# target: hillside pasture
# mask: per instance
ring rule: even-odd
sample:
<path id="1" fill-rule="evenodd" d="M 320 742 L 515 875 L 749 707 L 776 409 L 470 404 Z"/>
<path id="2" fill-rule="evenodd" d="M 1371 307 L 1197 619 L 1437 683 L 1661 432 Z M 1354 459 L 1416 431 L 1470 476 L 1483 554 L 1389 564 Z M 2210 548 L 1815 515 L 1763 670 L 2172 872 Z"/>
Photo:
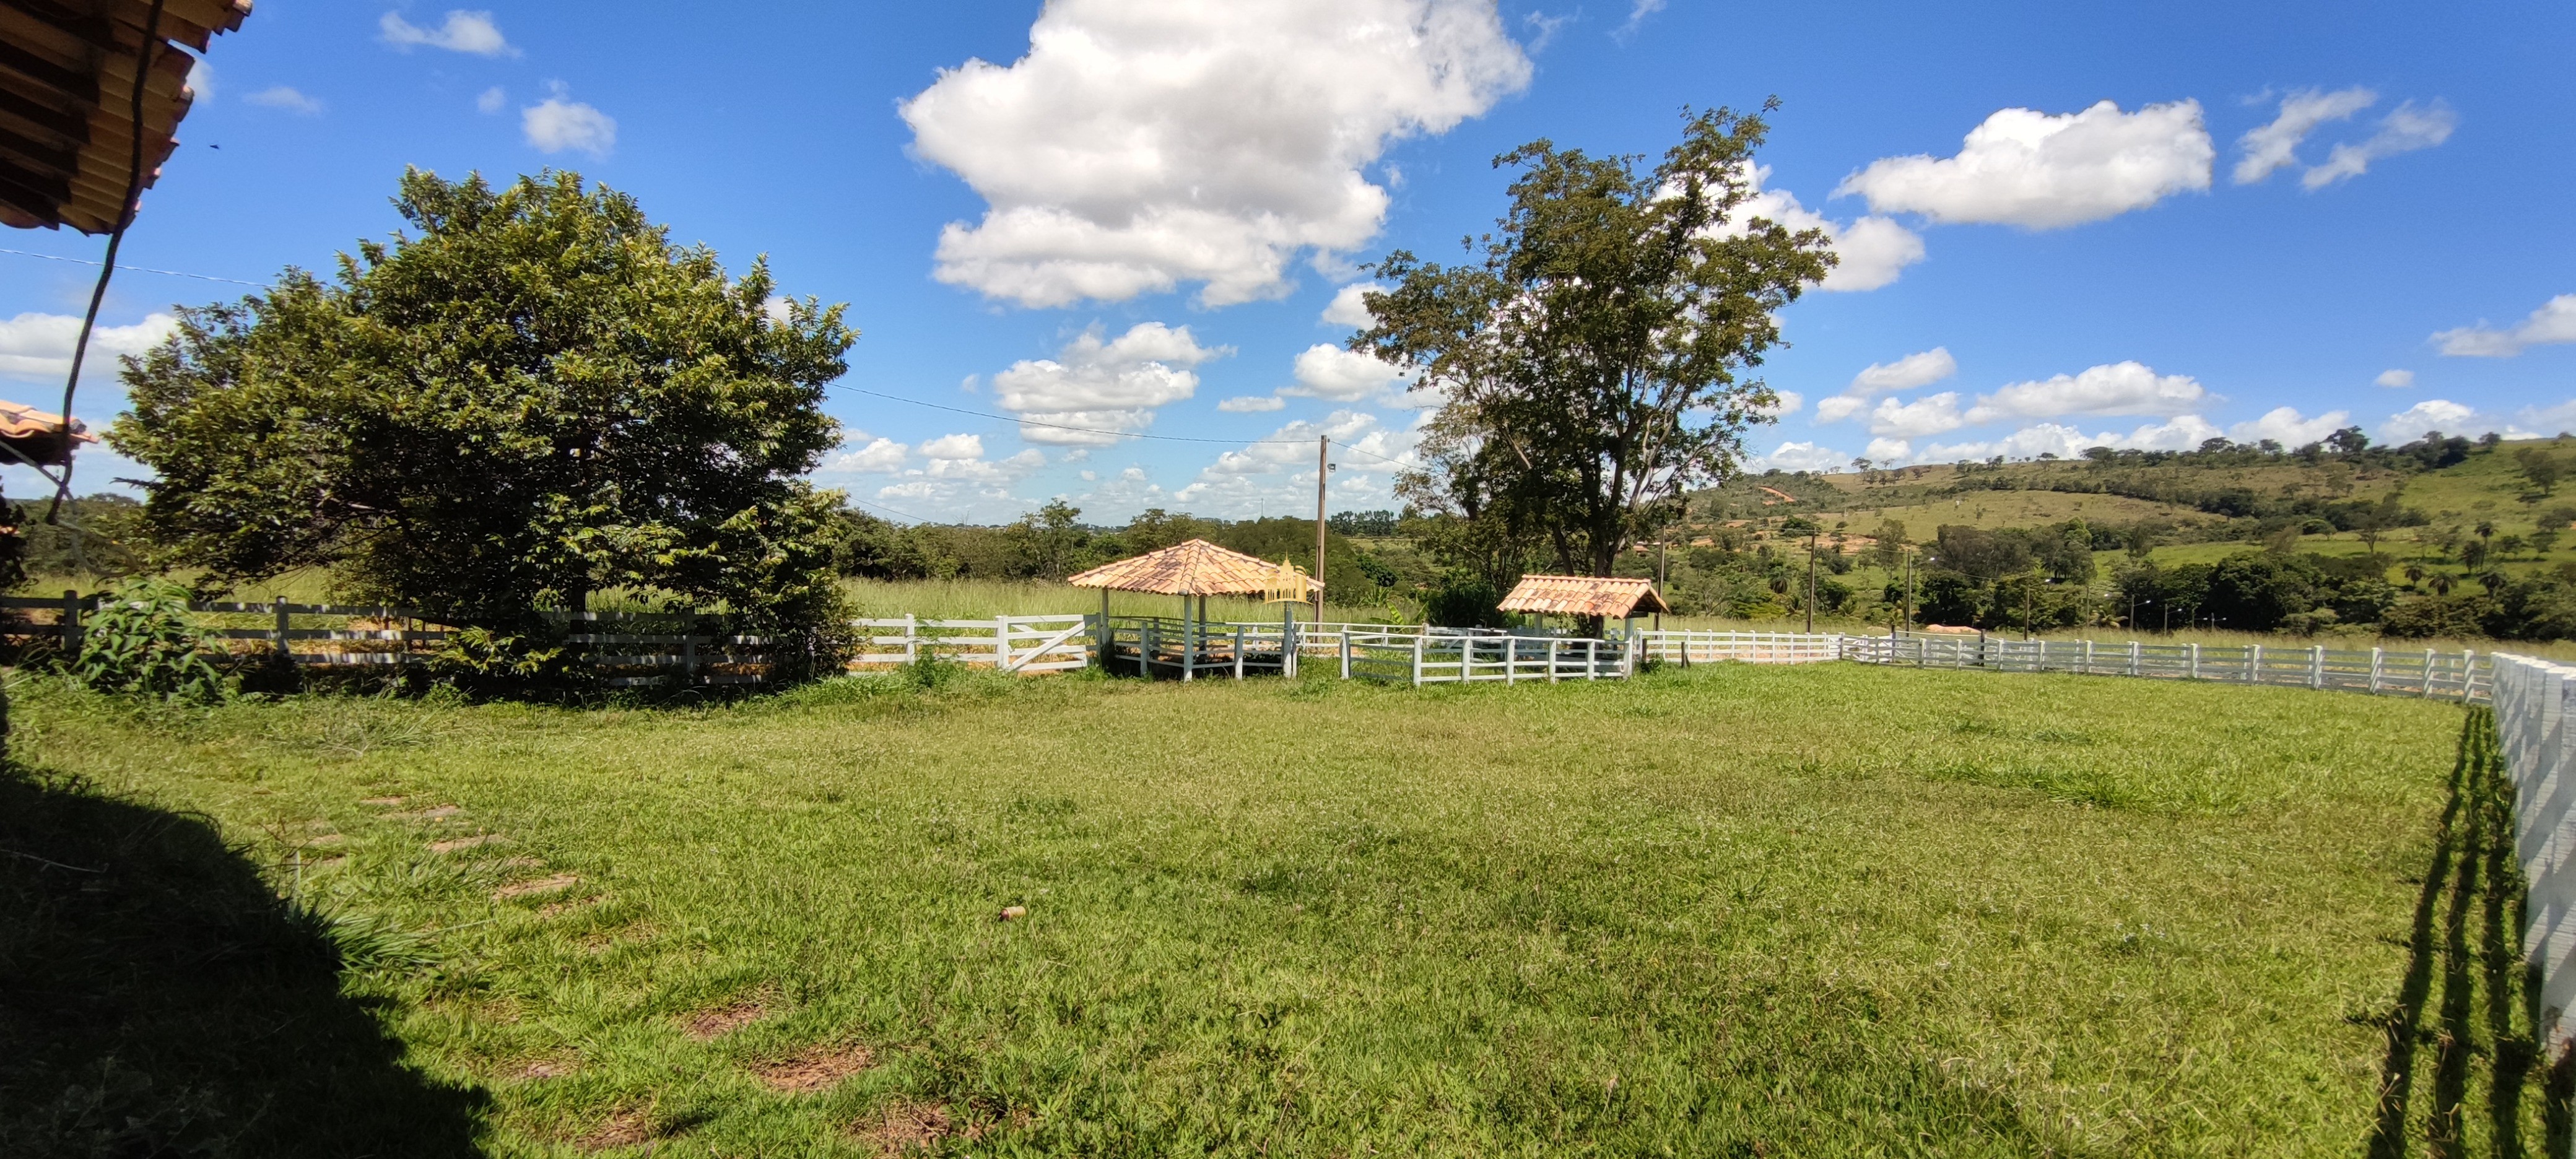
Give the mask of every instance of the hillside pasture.
<path id="1" fill-rule="evenodd" d="M 2448 999 L 2428 950 L 2460 707 L 2310 691 L 1830 665 L 1790 669 L 1707 666 L 1596 685 L 1404 689 L 1357 683 L 868 678 L 700 709 L 576 709 L 334 697 L 150 710 L 21 679 L 16 800 L 98 816 L 95 841 L 0 820 L 9 849 L 95 875 L 0 862 L 24 897 L 122 896 L 157 845 L 187 834 L 215 870 L 162 876 L 125 940 L 182 963 L 231 938 L 229 965 L 128 994 L 70 914 L 27 902 L 6 961 L 26 992 L 80 993 L 109 1016 L 0 1048 L 0 1142 L 73 1138 L 64 1122 L 139 1120 L 144 1141 L 264 1154 L 491 1155 L 1057 1154 L 2348 1155 L 2390 1130 L 2379 1092 L 2405 1078 L 2395 1137 L 2447 1113 L 2479 1137 L 2539 1138 L 2523 1071 L 2489 1081 L 2511 1028 L 2452 1026 L 2445 1054 L 2391 1050 Z M 327 918 L 242 943 L 262 919 L 211 927 L 145 920 L 198 892 L 252 882 Z M 317 928 L 342 946 L 341 982 L 280 1007 L 260 946 L 306 961 Z M 192 1107 L 267 1107 L 259 1116 L 161 1116 L 174 1091 Z"/>

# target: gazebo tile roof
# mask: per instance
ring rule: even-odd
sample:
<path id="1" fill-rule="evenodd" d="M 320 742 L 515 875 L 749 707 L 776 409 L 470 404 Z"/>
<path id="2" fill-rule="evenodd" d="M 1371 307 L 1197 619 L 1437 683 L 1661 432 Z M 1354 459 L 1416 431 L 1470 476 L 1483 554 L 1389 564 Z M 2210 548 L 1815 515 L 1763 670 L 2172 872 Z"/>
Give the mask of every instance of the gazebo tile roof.
<path id="1" fill-rule="evenodd" d="M 1596 616 L 1623 618 L 1647 612 L 1667 612 L 1670 608 L 1645 578 L 1527 575 L 1499 603 L 1500 610 L 1555 615 Z"/>
<path id="2" fill-rule="evenodd" d="M 1066 581 L 1075 586 L 1172 595 L 1258 594 L 1270 589 L 1277 580 L 1280 565 L 1194 538 L 1177 545 L 1079 573 Z M 1313 587 L 1323 587 L 1320 580 L 1308 580 Z"/>

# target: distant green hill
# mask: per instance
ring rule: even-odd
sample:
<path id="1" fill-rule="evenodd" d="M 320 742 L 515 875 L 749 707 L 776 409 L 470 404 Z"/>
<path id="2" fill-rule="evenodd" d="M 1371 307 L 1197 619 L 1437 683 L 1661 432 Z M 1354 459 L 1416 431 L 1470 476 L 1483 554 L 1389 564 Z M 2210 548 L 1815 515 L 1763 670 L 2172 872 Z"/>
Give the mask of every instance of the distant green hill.
<path id="1" fill-rule="evenodd" d="M 1896 614 L 1902 557 L 1877 541 L 1883 536 L 1915 546 L 1917 609 L 1954 622 L 2017 626 L 2026 606 L 2039 628 L 2122 621 L 2136 605 L 2143 623 L 2194 622 L 2238 630 L 2345 631 L 2556 638 L 2576 636 L 2576 543 L 2564 534 L 2576 517 L 2576 479 L 2562 493 L 2559 475 L 2576 476 L 2576 439 L 2480 442 L 2435 436 L 2403 446 L 2281 449 L 2218 444 L 2195 452 L 2093 452 L 2087 459 L 1978 462 L 1837 473 L 1766 472 L 1692 495 L 1688 523 L 1673 533 L 1664 569 L 1679 600 L 1704 613 L 1773 616 L 1805 609 L 1805 541 L 1779 531 L 1792 515 L 1820 524 L 1818 610 L 1881 622 Z M 1652 571 L 1651 553 L 1640 552 L 1624 571 Z M 2075 543 L 2090 549 L 2090 565 L 2070 561 Z M 2028 600 L 2015 584 L 2036 584 Z"/>

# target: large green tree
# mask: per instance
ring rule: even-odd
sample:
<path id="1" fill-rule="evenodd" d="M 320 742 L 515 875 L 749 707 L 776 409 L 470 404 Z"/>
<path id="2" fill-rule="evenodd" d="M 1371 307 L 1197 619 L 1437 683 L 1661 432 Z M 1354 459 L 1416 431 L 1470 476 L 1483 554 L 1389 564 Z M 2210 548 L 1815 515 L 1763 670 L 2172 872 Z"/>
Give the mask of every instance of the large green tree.
<path id="1" fill-rule="evenodd" d="M 1496 165 L 1519 167 L 1498 232 L 1482 239 L 1482 261 L 1447 268 L 1395 252 L 1375 270 L 1392 288 L 1365 296 L 1376 323 L 1352 338 L 1351 347 L 1416 371 L 1414 390 L 1436 393 L 1443 403 L 1422 434 L 1425 467 L 1399 479 L 1400 492 L 1419 509 L 1487 525 L 1485 539 L 1528 543 L 1564 571 L 1607 576 L 1622 549 L 1678 515 L 1686 489 L 1726 478 L 1740 461 L 1742 433 L 1778 401 L 1751 371 L 1780 339 L 1776 312 L 1826 275 L 1835 259 L 1821 230 L 1795 231 L 1753 214 L 1754 156 L 1768 130 L 1761 115 L 1718 110 L 1688 117 L 1681 140 L 1650 168 L 1641 156 L 1594 157 L 1540 140 L 1497 158 Z"/>
<path id="2" fill-rule="evenodd" d="M 536 629 L 540 610 L 581 606 L 592 590 L 619 585 L 709 609 L 723 604 L 747 631 L 818 630 L 836 618 L 829 528 L 840 498 L 801 479 L 838 439 L 837 425 L 818 408 L 855 337 L 838 306 L 774 302 L 765 261 L 733 279 L 706 247 L 676 247 L 629 196 L 555 172 L 496 189 L 475 175 L 455 183 L 412 169 L 393 203 L 410 230 L 342 255 L 333 283 L 290 268 L 269 293 L 185 312 L 172 339 L 125 366 L 133 407 L 108 434 L 112 446 L 154 469 L 142 522 L 171 563 L 202 568 L 212 582 L 258 581 L 296 568 L 330 568 L 351 597 L 416 607 L 455 623 L 515 631 Z"/>

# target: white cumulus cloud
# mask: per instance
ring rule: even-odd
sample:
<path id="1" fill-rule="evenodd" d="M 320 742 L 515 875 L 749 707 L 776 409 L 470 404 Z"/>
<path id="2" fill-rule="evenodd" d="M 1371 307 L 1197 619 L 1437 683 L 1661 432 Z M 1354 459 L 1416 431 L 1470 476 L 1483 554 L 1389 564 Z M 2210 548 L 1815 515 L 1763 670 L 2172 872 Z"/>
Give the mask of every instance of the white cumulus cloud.
<path id="1" fill-rule="evenodd" d="M 1785 441 L 1768 453 L 1749 457 L 1743 465 L 1748 471 L 1761 471 L 1775 468 L 1786 471 L 1832 472 L 1840 470 L 1849 464 L 1851 456 L 1813 441 Z"/>
<path id="2" fill-rule="evenodd" d="M 2415 372 L 2404 369 L 2390 369 L 2383 372 L 2374 379 L 2374 384 L 2384 388 L 2399 389 L 2411 388 L 2415 383 Z"/>
<path id="3" fill-rule="evenodd" d="M 1846 391 L 1850 394 L 1865 397 L 1918 388 L 1950 377 L 1958 371 L 1955 359 L 1943 346 L 1908 355 L 1889 363 L 1873 363 L 1854 376 Z"/>
<path id="4" fill-rule="evenodd" d="M 2441 431 L 2448 435 L 2484 433 L 2476 428 L 2494 425 L 2482 423 L 2475 408 L 2446 399 L 2426 399 L 2390 417 L 2379 429 L 2383 438 L 2392 441 L 2411 441 L 2430 431 Z"/>
<path id="5" fill-rule="evenodd" d="M 1375 320 L 1362 299 L 1366 293 L 1383 291 L 1384 287 L 1374 282 L 1360 282 L 1341 287 L 1321 314 L 1320 319 L 1324 323 L 1364 329 L 1375 324 Z"/>
<path id="6" fill-rule="evenodd" d="M 2323 123 L 2347 119 L 2377 101 L 2377 94 L 2368 88 L 2357 86 L 2332 92 L 2307 89 L 2292 92 L 2281 101 L 2276 119 L 2244 134 L 2239 141 L 2240 157 L 2233 171 L 2233 182 L 2240 185 L 2258 183 L 2278 170 L 2297 164 L 2296 148 L 2311 132 Z"/>
<path id="7" fill-rule="evenodd" d="M 2157 375 L 2151 368 L 2133 360 L 2091 367 L 2079 373 L 2011 384 L 1980 398 L 1966 417 L 1971 424 L 2018 417 L 2041 418 L 2071 415 L 2141 415 L 2167 417 L 2193 412 L 2212 397 L 2189 375 Z"/>
<path id="8" fill-rule="evenodd" d="M 1911 438 L 1936 434 L 1956 429 L 1968 423 L 1959 406 L 1960 396 L 1956 391 L 1945 391 L 1905 404 L 1893 398 L 1883 399 L 1869 415 L 1869 431 L 1874 435 L 1898 438 Z"/>
<path id="9" fill-rule="evenodd" d="M 617 126 L 613 118 L 589 104 L 570 101 L 565 87 L 557 83 L 552 94 L 544 102 L 522 109 L 523 133 L 527 142 L 542 152 L 554 153 L 570 149 L 582 151 L 596 157 L 605 157 L 615 146 Z"/>
<path id="10" fill-rule="evenodd" d="M 1320 421 L 1299 420 L 1285 424 L 1260 441 L 1221 454 L 1189 483 L 1171 494 L 1172 499 L 1198 512 L 1236 518 L 1314 510 L 1316 446 L 1318 436 L 1343 444 L 1332 449 L 1333 471 L 1327 485 L 1328 505 L 1349 509 L 1385 507 L 1393 504 L 1393 473 L 1414 465 L 1412 433 L 1387 427 L 1372 413 L 1338 409 Z"/>
<path id="11" fill-rule="evenodd" d="M 1283 394 L 1347 402 L 1360 400 L 1393 388 L 1411 378 L 1408 372 L 1368 354 L 1329 344 L 1315 344 L 1298 355 L 1293 366 L 1297 385 L 1282 389 Z"/>
<path id="12" fill-rule="evenodd" d="M 1912 453 L 1910 440 L 1883 438 L 1872 438 L 1865 448 L 1863 456 L 1878 464 L 1891 465 L 1908 461 Z"/>
<path id="13" fill-rule="evenodd" d="M 1764 187 L 1771 170 L 1767 167 L 1751 167 L 1745 178 L 1754 191 L 1717 233 L 1721 236 L 1741 231 L 1742 223 L 1757 219 L 1768 220 L 1794 231 L 1817 229 L 1825 232 L 1839 261 L 1818 288 L 1826 291 L 1851 292 L 1873 290 L 1896 282 L 1904 268 L 1925 258 L 1925 248 L 1921 237 L 1889 217 L 1867 215 L 1849 223 L 1838 223 L 1805 206 L 1789 191 Z"/>
<path id="14" fill-rule="evenodd" d="M 75 315 L 24 313 L 0 322 L 0 376 L 59 385 L 70 370 L 72 352 L 78 341 L 82 318 Z M 94 327 L 83 367 L 83 383 L 99 378 L 114 379 L 119 369 L 118 355 L 139 355 L 168 337 L 176 329 L 176 316 L 156 311 L 131 325 Z"/>
<path id="15" fill-rule="evenodd" d="M 2350 424 L 2350 413 L 2340 410 L 2327 412 L 2314 418 L 2307 418 L 2294 408 L 2282 405 L 2253 420 L 2232 425 L 2226 435 L 2238 443 L 2256 443 L 2269 438 L 2286 447 L 2293 448 L 2318 441 Z"/>
<path id="16" fill-rule="evenodd" d="M 2439 146 L 2457 129 L 2457 114 L 2438 101 L 2420 108 L 2408 101 L 2383 119 L 2380 129 L 2365 141 L 2335 145 L 2323 164 L 2308 169 L 2301 177 L 2302 187 L 2312 191 L 2366 172 L 2371 163 L 2384 157 Z"/>
<path id="17" fill-rule="evenodd" d="M 1217 407 L 1220 412 L 1231 413 L 1262 413 L 1280 411 L 1286 406 L 1285 400 L 1275 396 L 1236 396 L 1222 400 Z"/>
<path id="18" fill-rule="evenodd" d="M 325 109 L 322 102 L 288 86 L 278 85 L 249 94 L 243 98 L 248 103 L 287 111 L 306 116 L 318 115 Z"/>
<path id="19" fill-rule="evenodd" d="M 1328 255 L 1354 250 L 1375 238 L 1389 203 L 1388 192 L 1363 174 L 1394 138 L 1445 131 L 1529 82 L 1531 63 L 1504 30 L 1491 0 L 1240 0 L 1219 4 L 1054 0 L 1031 27 L 1029 53 L 1008 66 L 970 59 L 900 106 L 920 156 L 954 171 L 988 201 L 981 222 L 948 224 L 937 247 L 937 278 L 1035 308 L 1124 298 L 1198 281 L 1203 304 L 1226 305 L 1286 293 L 1285 264 L 1301 250 Z"/>
<path id="20" fill-rule="evenodd" d="M 909 449 L 903 444 L 881 437 L 869 439 L 864 445 L 852 447 L 865 435 L 855 435 L 843 443 L 844 451 L 828 460 L 822 471 L 839 473 L 895 473 L 909 461 Z"/>
<path id="21" fill-rule="evenodd" d="M 506 90 L 500 86 L 492 86 L 480 93 L 476 100 L 476 107 L 479 112 L 486 114 L 499 114 L 507 104 Z"/>
<path id="22" fill-rule="evenodd" d="M 1925 448 L 1917 462 L 1935 462 L 1987 459 L 1999 454 L 2012 458 L 2034 458 L 2046 453 L 2062 458 L 2075 458 L 2091 447 L 2105 446 L 2117 449 L 2152 450 L 2187 450 L 2221 433 L 2218 427 L 2197 415 L 2180 415 L 2164 423 L 2143 425 L 2124 435 L 2116 432 L 2102 432 L 2087 436 L 2077 427 L 2053 423 L 2041 423 L 2020 428 L 1998 439 L 1935 445 Z"/>
<path id="23" fill-rule="evenodd" d="M 1913 212 L 1941 222 L 2014 224 L 2034 229 L 2063 228 L 2145 208 L 2176 192 L 2208 189 L 2215 152 L 2196 100 L 2150 105 L 2128 114 L 2106 99 L 2079 113 L 2052 115 L 2018 107 L 1999 110 L 1966 136 L 1961 152 L 1947 159 L 1921 155 L 1880 159 L 1842 181 L 1835 195 L 1860 194 L 1880 213 Z"/>
<path id="24" fill-rule="evenodd" d="M 992 377 L 998 403 L 1025 420 L 1020 436 L 1034 443 L 1101 446 L 1114 443 L 1117 436 L 1094 431 L 1136 431 L 1150 425 L 1156 408 L 1193 396 L 1199 380 L 1192 367 L 1232 353 L 1232 348 L 1199 346 L 1187 326 L 1172 328 L 1158 322 L 1138 323 L 1116 339 L 1106 341 L 1096 325 L 1065 344 L 1054 359 L 1022 360 Z M 1061 427 L 1093 428 L 1085 432 Z"/>
<path id="25" fill-rule="evenodd" d="M 381 40 L 402 50 L 423 46 L 485 56 L 517 56 L 519 51 L 507 43 L 488 11 L 450 10 L 442 26 L 432 29 L 413 25 L 394 12 L 386 12 L 379 21 Z"/>
<path id="26" fill-rule="evenodd" d="M 2517 356 L 2531 346 L 2576 343 L 2576 294 L 2563 294 L 2552 298 L 2515 326 L 2504 329 L 2491 328 L 2484 323 L 2440 332 L 2431 336 L 2441 353 L 2450 356 L 2507 358 Z"/>
<path id="27" fill-rule="evenodd" d="M 1803 408 L 1805 399 L 1802 393 L 1791 390 L 1775 390 L 1775 404 L 1761 410 L 1762 414 L 1775 420 L 1797 412 Z"/>

